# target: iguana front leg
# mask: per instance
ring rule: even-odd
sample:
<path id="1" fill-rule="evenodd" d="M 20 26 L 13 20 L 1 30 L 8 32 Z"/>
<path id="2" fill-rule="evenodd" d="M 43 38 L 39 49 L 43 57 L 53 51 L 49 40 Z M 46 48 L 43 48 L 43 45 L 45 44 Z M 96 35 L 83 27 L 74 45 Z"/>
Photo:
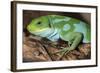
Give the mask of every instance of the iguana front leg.
<path id="1" fill-rule="evenodd" d="M 68 39 L 70 40 L 67 42 L 73 42 L 70 44 L 72 45 L 66 48 L 63 48 L 63 49 L 55 53 L 61 53 L 61 55 L 60 59 L 66 54 L 75 49 L 81 41 L 82 39 L 82 33 L 77 32 L 73 32 L 73 33 L 69 35 L 71 36 L 63 39 L 69 40 Z"/>

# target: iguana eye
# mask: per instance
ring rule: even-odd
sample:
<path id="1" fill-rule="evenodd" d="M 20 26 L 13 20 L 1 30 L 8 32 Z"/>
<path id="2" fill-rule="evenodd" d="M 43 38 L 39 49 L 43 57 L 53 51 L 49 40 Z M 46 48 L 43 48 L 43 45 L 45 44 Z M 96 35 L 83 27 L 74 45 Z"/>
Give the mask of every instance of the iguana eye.
<path id="1" fill-rule="evenodd" d="M 42 23 L 39 21 L 40 22 L 36 23 L 40 25 Z"/>

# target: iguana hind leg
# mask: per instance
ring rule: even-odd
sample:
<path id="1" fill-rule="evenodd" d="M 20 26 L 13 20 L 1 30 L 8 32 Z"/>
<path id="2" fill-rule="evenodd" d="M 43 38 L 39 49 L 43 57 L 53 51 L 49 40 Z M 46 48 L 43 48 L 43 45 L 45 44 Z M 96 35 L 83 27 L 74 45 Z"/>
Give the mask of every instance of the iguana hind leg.
<path id="1" fill-rule="evenodd" d="M 61 53 L 60 59 L 66 54 L 75 49 L 81 41 L 82 39 L 82 33 L 77 32 L 73 32 L 71 35 L 73 36 L 72 40 L 73 39 L 71 42 L 73 42 L 70 44 L 72 45 L 66 48 L 63 48 L 63 49 L 57 52 L 54 53 Z M 69 42 L 71 41 L 67 41 Z"/>

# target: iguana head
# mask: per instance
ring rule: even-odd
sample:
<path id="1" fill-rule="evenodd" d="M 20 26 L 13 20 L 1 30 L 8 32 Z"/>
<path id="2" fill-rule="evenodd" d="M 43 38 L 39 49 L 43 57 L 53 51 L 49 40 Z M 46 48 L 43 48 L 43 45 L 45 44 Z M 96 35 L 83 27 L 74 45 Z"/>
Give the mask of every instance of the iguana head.
<path id="1" fill-rule="evenodd" d="M 49 23 L 50 25 L 49 20 L 47 16 L 42 16 L 40 17 L 39 17 L 35 19 L 33 19 L 27 27 L 27 29 L 30 33 L 35 34 L 42 33 L 40 32 L 46 31 L 48 30 L 46 29 L 50 28 L 50 27 Z"/>

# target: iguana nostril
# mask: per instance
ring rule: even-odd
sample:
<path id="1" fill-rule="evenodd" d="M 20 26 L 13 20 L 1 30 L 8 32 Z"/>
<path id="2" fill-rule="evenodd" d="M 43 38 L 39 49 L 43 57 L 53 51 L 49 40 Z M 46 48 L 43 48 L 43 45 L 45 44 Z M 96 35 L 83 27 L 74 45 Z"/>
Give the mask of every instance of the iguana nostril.
<path id="1" fill-rule="evenodd" d="M 29 25 L 27 27 L 28 32 L 29 31 L 31 30 L 31 29 Z"/>

